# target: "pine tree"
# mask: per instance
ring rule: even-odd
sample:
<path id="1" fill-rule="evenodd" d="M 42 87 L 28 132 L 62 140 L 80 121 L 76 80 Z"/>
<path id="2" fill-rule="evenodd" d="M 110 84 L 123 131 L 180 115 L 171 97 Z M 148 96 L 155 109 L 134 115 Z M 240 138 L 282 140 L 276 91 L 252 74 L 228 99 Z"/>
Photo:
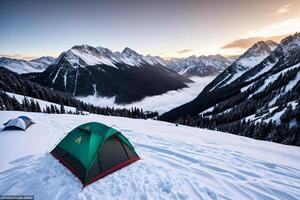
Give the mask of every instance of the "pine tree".
<path id="1" fill-rule="evenodd" d="M 65 114 L 66 113 L 65 110 L 63 103 L 64 102 L 61 102 L 60 109 L 60 113 Z"/>
<path id="2" fill-rule="evenodd" d="M 52 104 L 51 103 L 50 109 L 50 113 L 55 113 L 56 110 L 55 109 L 54 105 Z"/>
<path id="3" fill-rule="evenodd" d="M 42 112 L 41 108 L 37 100 L 36 102 L 36 109 L 37 111 L 35 112 Z"/>

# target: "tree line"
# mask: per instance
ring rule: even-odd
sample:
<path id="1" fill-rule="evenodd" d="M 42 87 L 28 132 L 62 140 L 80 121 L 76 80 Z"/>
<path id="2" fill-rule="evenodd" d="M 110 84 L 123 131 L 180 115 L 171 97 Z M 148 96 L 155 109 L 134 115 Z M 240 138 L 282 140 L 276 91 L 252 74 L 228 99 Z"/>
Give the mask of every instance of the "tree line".
<path id="1" fill-rule="evenodd" d="M 144 119 L 157 117 L 159 113 L 155 112 L 147 111 L 146 112 L 142 109 L 134 107 L 130 109 L 118 109 L 107 107 L 101 107 L 95 106 L 91 104 L 83 104 L 83 107 L 78 107 L 73 111 L 70 109 L 66 109 L 62 101 L 59 105 L 52 104 L 50 102 L 42 109 L 38 101 L 31 98 L 24 97 L 21 104 L 14 96 L 11 97 L 4 92 L 0 90 L 0 110 L 14 110 L 18 111 L 39 112 L 47 113 L 64 114 L 85 114 L 86 112 L 91 113 L 104 115 L 115 116 L 120 116 L 124 117 Z"/>

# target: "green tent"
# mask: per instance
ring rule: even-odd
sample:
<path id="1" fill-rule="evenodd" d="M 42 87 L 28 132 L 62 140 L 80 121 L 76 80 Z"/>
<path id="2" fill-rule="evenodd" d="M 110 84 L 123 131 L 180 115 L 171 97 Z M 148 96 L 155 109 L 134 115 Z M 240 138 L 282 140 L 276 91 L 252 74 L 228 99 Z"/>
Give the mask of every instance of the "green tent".
<path id="1" fill-rule="evenodd" d="M 132 145 L 126 137 L 116 130 L 100 123 L 94 122 L 90 122 L 77 127 L 67 134 L 51 152 L 52 155 L 56 158 L 75 175 L 77 176 L 84 186 L 85 186 L 111 173 L 136 161 L 140 159 Z"/>

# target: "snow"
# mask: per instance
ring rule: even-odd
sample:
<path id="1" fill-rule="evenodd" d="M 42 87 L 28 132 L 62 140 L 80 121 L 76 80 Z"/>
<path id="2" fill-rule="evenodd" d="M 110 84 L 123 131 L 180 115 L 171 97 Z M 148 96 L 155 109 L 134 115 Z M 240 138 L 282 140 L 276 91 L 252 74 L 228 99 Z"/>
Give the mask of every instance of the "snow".
<path id="1" fill-rule="evenodd" d="M 290 52 L 294 50 L 298 50 L 300 46 L 300 37 L 299 33 L 297 34 L 296 34 L 292 36 L 290 36 L 284 39 L 282 47 L 284 51 L 284 52 L 286 55 L 290 53 Z"/>
<path id="2" fill-rule="evenodd" d="M 214 106 L 211 107 L 201 112 L 200 114 L 203 114 L 208 113 L 213 111 L 214 107 Z"/>
<path id="3" fill-rule="evenodd" d="M 121 105 L 115 104 L 115 97 L 98 97 L 95 92 L 94 95 L 90 95 L 86 97 L 78 97 L 76 98 L 87 103 L 90 103 L 94 105 L 103 107 L 105 106 L 119 108 L 130 108 L 134 107 L 141 108 L 146 111 L 156 111 L 160 113 L 160 114 L 170 110 L 174 108 L 190 101 L 197 97 L 197 96 L 203 89 L 214 77 L 212 75 L 207 77 L 195 77 L 189 78 L 194 81 L 194 83 L 190 83 L 187 88 L 185 88 L 178 90 L 172 90 L 160 95 L 153 96 L 144 98 L 142 101 L 136 102 L 129 104 Z"/>
<path id="4" fill-rule="evenodd" d="M 64 86 L 66 89 L 67 83 L 67 75 L 68 71 L 67 69 L 64 75 Z"/>
<path id="5" fill-rule="evenodd" d="M 240 91 L 243 92 L 247 91 L 248 89 L 252 87 L 254 83 L 252 83 L 244 87 L 242 87 Z"/>
<path id="6" fill-rule="evenodd" d="M 238 69 L 241 67 L 237 67 L 236 69 L 237 71 L 223 86 L 227 85 L 231 83 L 237 79 L 243 74 L 247 71 L 255 66 L 264 60 L 267 56 L 267 54 L 263 54 L 263 55 L 255 57 L 250 57 L 239 59 L 240 60 L 236 61 L 237 65 L 243 66 L 242 67 L 242 69 Z"/>
<path id="7" fill-rule="evenodd" d="M 258 88 L 251 96 L 250 94 L 248 98 L 251 98 L 253 94 L 256 94 L 263 91 L 269 85 L 276 81 L 281 74 L 283 75 L 289 71 L 289 70 L 297 68 L 300 66 L 300 64 L 297 64 L 283 70 L 270 76 L 265 79 L 263 85 Z M 269 104 L 270 106 L 274 104 L 279 96 L 284 94 L 293 88 L 299 82 L 300 78 L 300 72 L 298 72 L 295 78 L 296 79 L 291 80 L 286 86 L 285 91 L 275 97 L 271 100 Z M 255 82 L 251 84 L 242 88 L 241 87 L 241 92 L 245 91 L 246 90 L 255 83 Z"/>
<path id="8" fill-rule="evenodd" d="M 298 82 L 299 84 L 300 78 L 300 71 L 299 71 L 296 76 L 295 79 L 294 79 L 290 81 L 288 81 L 290 82 L 286 85 L 285 92 L 287 92 L 297 85 Z"/>
<path id="9" fill-rule="evenodd" d="M 202 74 L 209 69 L 213 69 L 217 71 L 223 71 L 226 67 L 230 65 L 230 62 L 224 57 L 220 55 L 200 56 L 196 56 L 195 55 L 185 58 L 174 58 L 170 60 L 166 61 L 166 66 L 171 69 L 179 73 L 180 74 L 184 74 L 188 72 L 200 72 L 200 74 Z"/>
<path id="10" fill-rule="evenodd" d="M 61 66 L 57 71 L 57 72 L 54 77 L 52 81 L 52 83 L 55 83 L 57 77 L 61 69 Z"/>
<path id="11" fill-rule="evenodd" d="M 226 82 L 223 86 L 227 85 L 231 83 L 237 79 L 243 74 L 247 71 L 255 66 L 261 62 L 266 58 L 268 54 L 263 54 L 259 56 L 257 56 L 242 58 L 236 61 L 237 66 L 236 69 L 236 73 L 228 80 Z"/>
<path id="12" fill-rule="evenodd" d="M 275 81 L 277 80 L 281 73 L 282 75 L 283 73 L 284 72 L 280 72 L 275 74 L 274 74 L 269 77 L 265 80 L 264 79 L 264 84 L 256 90 L 253 94 L 256 94 L 263 91 L 264 89 L 265 91 L 265 88 Z M 252 95 L 251 95 L 247 98 L 251 98 Z"/>
<path id="13" fill-rule="evenodd" d="M 118 69 L 110 59 L 105 57 L 100 57 L 91 53 L 90 51 L 86 52 L 80 51 L 76 49 L 70 49 L 71 53 L 75 55 L 81 59 L 88 65 L 104 64 L 110 66 L 111 66 Z M 82 65 L 79 66 L 83 67 Z"/>
<path id="14" fill-rule="evenodd" d="M 227 78 L 225 78 L 221 81 L 217 83 L 214 87 L 209 90 L 210 92 L 214 90 L 216 88 L 221 84 L 222 86 L 223 81 L 228 79 L 231 75 L 232 74 L 229 74 L 225 77 Z"/>
<path id="15" fill-rule="evenodd" d="M 294 87 L 296 86 L 300 79 L 300 72 L 298 72 L 296 76 L 293 80 L 290 80 L 288 84 L 285 86 L 285 90 L 281 93 L 276 96 L 269 102 L 269 106 L 272 106 L 277 100 L 280 96 L 285 94 L 286 93 Z M 300 67 L 300 63 L 297 64 L 283 70 L 280 72 L 278 73 L 286 73 L 288 71 L 292 69 L 298 68 Z"/>
<path id="16" fill-rule="evenodd" d="M 34 72 L 42 72 L 51 64 L 55 62 L 55 59 L 50 57 L 43 57 L 29 61 L 25 60 L 11 59 L 13 58 L 0 57 L 0 66 L 2 66 L 10 70 L 19 74 L 22 74 Z"/>
<path id="17" fill-rule="evenodd" d="M 244 67 L 245 68 L 249 69 L 255 66 L 264 60 L 269 54 L 270 53 L 264 53 L 266 54 L 262 54 L 258 56 L 254 56 L 243 58 L 238 60 L 237 63 Z"/>
<path id="18" fill-rule="evenodd" d="M 297 123 L 296 119 L 292 119 L 289 124 L 290 129 L 292 127 L 297 126 L 298 122 Z"/>
<path id="19" fill-rule="evenodd" d="M 271 119 L 273 121 L 277 124 L 275 125 L 279 125 L 281 123 L 281 119 L 280 118 L 282 115 L 286 110 L 286 108 L 284 108 L 284 109 L 280 111 L 275 113 L 274 115 L 273 113 L 273 116 L 269 118 L 264 120 L 264 121 L 268 123 Z"/>
<path id="20" fill-rule="evenodd" d="M 227 82 L 227 78 L 226 81 L 226 83 L 221 86 L 223 86 L 227 85 L 231 83 L 240 77 L 244 72 L 245 71 L 237 71 L 232 77 L 231 76 Z"/>
<path id="21" fill-rule="evenodd" d="M 230 66 L 229 67 L 234 69 L 235 73 L 228 79 L 226 77 L 226 82 L 219 86 L 224 86 L 229 84 L 239 78 L 239 77 L 250 69 L 258 65 L 259 64 L 270 55 L 272 49 L 276 47 L 276 43 L 267 41 L 268 42 L 264 42 L 260 41 L 261 42 L 258 42 L 249 49 L 241 56 Z M 266 48 L 266 46 L 269 47 L 269 50 L 264 48 Z M 274 66 L 270 66 L 268 67 L 272 67 Z M 256 74 L 255 77 L 257 76 Z M 253 78 L 252 76 L 251 79 Z"/>
<path id="22" fill-rule="evenodd" d="M 278 125 L 281 123 L 281 119 L 280 118 L 282 115 L 286 110 L 286 108 L 283 109 L 279 111 L 274 113 L 271 117 L 266 118 L 266 114 L 267 115 L 271 113 L 275 110 L 278 109 L 278 106 L 273 106 L 275 107 L 270 107 L 269 106 L 268 111 L 270 111 L 260 116 L 255 116 L 255 114 L 245 117 L 246 122 L 247 121 L 249 120 L 253 122 L 258 120 L 259 119 L 263 122 L 267 123 L 272 120 L 274 122 Z M 297 104 L 297 102 L 296 101 L 292 101 L 287 103 L 287 106 L 291 105 L 293 110 L 295 108 Z M 295 121 L 291 120 L 290 125 L 290 126 L 294 126 Z"/>
<path id="23" fill-rule="evenodd" d="M 15 97 L 18 102 L 21 103 L 23 102 L 21 101 L 23 101 L 25 97 L 30 101 L 32 98 L 35 102 L 36 101 L 39 103 L 41 110 L 46 109 L 46 106 L 50 107 L 51 105 L 55 106 L 59 109 L 60 109 L 60 105 L 55 103 L 50 102 L 39 99 L 26 96 L 12 93 L 8 92 L 5 93 L 11 97 Z M 66 112 L 70 112 L 68 111 L 74 112 L 76 111 L 76 107 L 64 106 Z"/>
<path id="24" fill-rule="evenodd" d="M 255 74 L 255 75 L 248 79 L 249 80 L 247 81 L 252 80 L 256 78 L 266 72 L 272 69 L 272 68 L 278 61 L 271 63 L 267 63 L 267 65 L 263 67 L 265 68 L 261 69 L 261 71 Z"/>
<path id="25" fill-rule="evenodd" d="M 41 72 L 45 70 L 43 69 L 36 69 L 25 61 L 23 62 L 12 62 L 5 65 L 3 66 L 6 68 L 10 70 L 19 74 L 21 74 L 33 72 Z"/>
<path id="26" fill-rule="evenodd" d="M 76 73 L 74 84 L 74 86 L 73 97 L 75 95 L 77 86 L 78 70 L 77 68 Z"/>
<path id="27" fill-rule="evenodd" d="M 165 64 L 161 58 L 141 55 L 132 50 L 126 47 L 122 53 L 118 52 L 113 52 L 108 49 L 103 47 L 99 47 L 95 48 L 87 45 L 81 45 L 79 46 L 75 46 L 71 49 L 64 53 L 65 57 L 68 61 L 70 63 L 75 67 L 79 66 L 83 68 L 89 65 L 89 66 L 93 65 L 102 64 L 113 67 L 117 69 L 119 68 L 115 65 L 118 63 L 125 64 L 129 67 L 139 67 L 142 63 L 147 63 L 151 65 L 158 64 L 165 66 Z"/>
<path id="28" fill-rule="evenodd" d="M 8 131 L 0 132 L 0 195 L 14 194 L 25 194 L 34 195 L 35 199 L 170 199 L 300 199 L 300 148 L 247 138 L 219 132 L 183 126 L 175 126 L 174 124 L 152 120 L 143 120 L 97 115 L 87 115 L 83 116 L 77 115 L 32 113 L 12 111 L 0 111 L 0 124 L 10 119 L 25 114 L 37 122 L 25 131 Z M 133 144 L 142 159 L 82 189 L 82 185 L 75 176 L 48 153 L 70 130 L 79 125 L 91 121 L 97 121 L 114 127 L 122 132 Z"/>

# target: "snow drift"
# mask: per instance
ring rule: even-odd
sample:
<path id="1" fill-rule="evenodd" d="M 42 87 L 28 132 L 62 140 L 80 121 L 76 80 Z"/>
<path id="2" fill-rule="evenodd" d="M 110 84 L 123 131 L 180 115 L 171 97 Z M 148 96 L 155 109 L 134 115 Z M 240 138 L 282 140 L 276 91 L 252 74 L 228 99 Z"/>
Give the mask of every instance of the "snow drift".
<path id="1" fill-rule="evenodd" d="M 149 120 L 142 120 L 96 115 L 89 115 L 81 116 L 77 115 L 57 114 L 27 113 L 14 111 L 0 111 L 0 123 L 4 123 L 8 119 L 21 115 L 27 115 L 37 123 L 25 131 L 6 131 L 0 132 L 0 195 L 15 194 L 23 194 L 34 195 L 36 199 L 187 199 L 300 199 L 300 148 L 256 140 L 220 132 L 175 125 L 171 123 Z M 79 125 L 91 121 L 101 122 L 121 131 L 132 142 L 141 158 L 143 159 L 110 175 L 88 186 L 82 190 L 82 186 L 75 176 L 70 172 L 48 153 L 71 129 Z"/>

